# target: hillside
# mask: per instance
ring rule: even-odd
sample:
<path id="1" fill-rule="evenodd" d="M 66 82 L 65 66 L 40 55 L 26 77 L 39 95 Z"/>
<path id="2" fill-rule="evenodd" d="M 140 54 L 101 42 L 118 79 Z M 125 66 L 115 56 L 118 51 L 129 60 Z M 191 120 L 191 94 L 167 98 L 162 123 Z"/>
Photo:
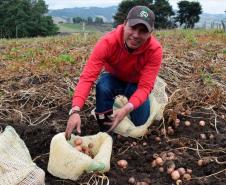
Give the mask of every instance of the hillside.
<path id="1" fill-rule="evenodd" d="M 112 6 L 104 8 L 96 7 L 92 7 L 72 8 L 68 8 L 56 10 L 50 10 L 48 14 L 54 17 L 60 17 L 70 22 L 70 18 L 78 16 L 85 18 L 89 17 L 89 16 L 94 18 L 98 16 L 103 18 L 105 22 L 112 22 L 113 20 L 112 16 L 117 12 L 117 6 Z M 215 22 L 216 23 L 220 23 L 222 19 L 225 19 L 226 21 L 226 14 L 212 14 L 204 13 L 200 15 L 200 20 L 196 25 L 196 26 L 201 27 L 205 24 L 206 24 L 206 27 L 210 27 L 211 23 Z"/>
<path id="2" fill-rule="evenodd" d="M 226 14 L 210 14 L 204 13 L 200 15 L 200 20 L 197 24 L 196 22 L 196 27 L 202 27 L 211 28 L 211 24 L 221 24 L 222 19 L 225 23 L 226 21 Z"/>
<path id="3" fill-rule="evenodd" d="M 112 17 L 115 13 L 117 10 L 117 6 L 111 6 L 109 7 L 104 8 L 96 7 L 91 7 L 73 8 L 68 8 L 56 10 L 50 10 L 48 14 L 54 17 L 61 17 L 66 19 L 69 18 L 75 17 L 77 16 L 85 18 L 89 17 L 89 16 L 94 18 L 99 16 L 103 18 L 105 22 L 112 22 Z"/>

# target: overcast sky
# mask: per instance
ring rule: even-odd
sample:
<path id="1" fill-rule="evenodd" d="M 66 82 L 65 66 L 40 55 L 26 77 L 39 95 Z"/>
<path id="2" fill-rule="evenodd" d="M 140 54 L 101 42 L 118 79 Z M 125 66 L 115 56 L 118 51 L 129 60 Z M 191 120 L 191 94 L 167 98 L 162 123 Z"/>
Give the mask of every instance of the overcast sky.
<path id="1" fill-rule="evenodd" d="M 122 0 L 45 0 L 47 5 L 48 5 L 49 9 L 61 9 L 65 8 L 82 7 L 91 7 L 89 6 L 105 7 L 114 5 L 118 5 L 121 1 Z M 226 9 L 226 0 L 192 0 L 195 1 L 199 1 L 202 6 L 203 10 L 203 12 L 207 13 L 218 14 L 223 14 Z M 172 5 L 174 9 L 177 9 L 177 2 L 181 1 L 179 0 L 169 0 L 170 4 Z"/>

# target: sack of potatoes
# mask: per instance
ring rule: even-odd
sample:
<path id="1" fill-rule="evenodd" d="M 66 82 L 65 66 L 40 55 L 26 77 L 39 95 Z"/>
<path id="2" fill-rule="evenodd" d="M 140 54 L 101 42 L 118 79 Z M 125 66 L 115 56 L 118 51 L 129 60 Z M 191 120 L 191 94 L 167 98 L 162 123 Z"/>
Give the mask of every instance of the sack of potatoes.
<path id="1" fill-rule="evenodd" d="M 66 140 L 64 132 L 56 135 L 52 138 L 50 146 L 50 152 L 48 166 L 48 171 L 53 175 L 60 178 L 64 179 L 77 180 L 84 172 L 88 172 L 86 173 L 97 171 L 102 172 L 106 172 L 110 170 L 110 161 L 112 149 L 112 137 L 105 133 L 100 132 L 96 135 L 84 136 L 85 137 L 77 136 L 72 134 L 70 140 Z"/>

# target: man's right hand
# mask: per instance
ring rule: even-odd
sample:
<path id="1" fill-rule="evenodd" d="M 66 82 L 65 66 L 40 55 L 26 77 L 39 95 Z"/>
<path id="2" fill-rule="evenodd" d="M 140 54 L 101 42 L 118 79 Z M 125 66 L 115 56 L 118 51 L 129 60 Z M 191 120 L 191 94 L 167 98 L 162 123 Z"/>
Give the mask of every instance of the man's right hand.
<path id="1" fill-rule="evenodd" d="M 65 136 L 67 140 L 70 139 L 71 135 L 72 132 L 75 127 L 76 127 L 77 132 L 80 134 L 81 132 L 81 119 L 79 114 L 77 113 L 75 113 L 71 115 L 68 120 L 67 125 L 65 132 Z"/>

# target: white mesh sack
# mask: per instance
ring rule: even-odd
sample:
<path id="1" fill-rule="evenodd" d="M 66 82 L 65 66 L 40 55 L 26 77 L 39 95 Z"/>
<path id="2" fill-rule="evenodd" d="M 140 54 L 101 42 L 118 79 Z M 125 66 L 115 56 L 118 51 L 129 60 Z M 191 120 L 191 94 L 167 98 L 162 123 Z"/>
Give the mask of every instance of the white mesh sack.
<path id="1" fill-rule="evenodd" d="M 36 166 L 36 165 L 32 160 L 29 152 L 23 140 L 21 139 L 20 138 L 12 126 L 7 126 L 2 134 L 1 132 L 0 135 L 0 185 L 44 185 L 45 173 L 43 170 Z"/>
<path id="2" fill-rule="evenodd" d="M 150 115 L 147 121 L 144 125 L 138 126 L 136 127 L 132 122 L 129 117 L 130 116 L 125 117 L 120 123 L 114 130 L 114 132 L 124 136 L 126 137 L 130 137 L 137 138 L 145 135 L 149 126 L 153 123 L 154 120 L 158 120 L 162 119 L 163 115 L 163 112 L 165 107 L 168 102 L 168 98 L 166 93 L 165 91 L 166 83 L 159 77 L 157 77 L 154 87 L 151 94 L 149 95 L 150 103 Z M 120 96 L 116 98 L 114 105 L 114 109 L 117 108 L 121 107 L 127 103 L 127 98 L 122 96 Z"/>
<path id="3" fill-rule="evenodd" d="M 90 136 L 83 136 L 85 137 L 76 136 L 72 134 L 71 138 L 68 142 L 65 138 L 65 133 L 60 133 L 54 136 L 52 139 L 50 147 L 50 153 L 48 167 L 48 171 L 53 175 L 60 178 L 65 179 L 77 180 L 83 172 L 95 172 L 93 171 L 105 172 L 110 170 L 110 161 L 112 149 L 112 138 L 106 133 L 99 132 L 98 134 Z M 91 149 L 93 156 L 93 158 L 81 152 L 74 147 L 74 140 L 81 137 L 82 141 L 82 146 L 88 147 L 91 142 L 93 145 Z"/>

